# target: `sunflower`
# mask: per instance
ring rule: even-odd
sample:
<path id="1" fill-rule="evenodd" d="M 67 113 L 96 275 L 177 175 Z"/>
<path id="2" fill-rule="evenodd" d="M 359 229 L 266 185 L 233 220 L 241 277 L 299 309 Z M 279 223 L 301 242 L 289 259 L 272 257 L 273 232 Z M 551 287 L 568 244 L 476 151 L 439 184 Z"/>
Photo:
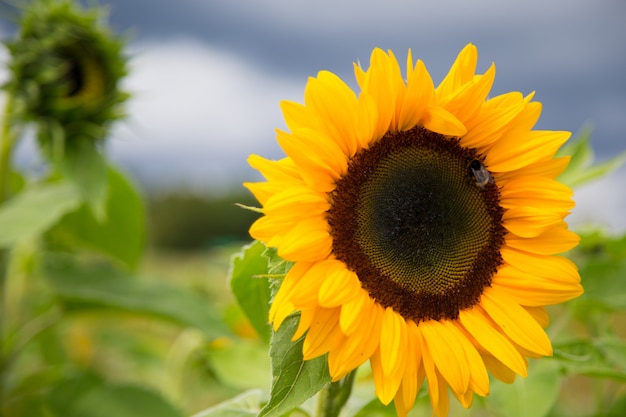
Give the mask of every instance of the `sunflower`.
<path id="1" fill-rule="evenodd" d="M 330 375 L 335 382 L 369 360 L 378 397 L 384 405 L 394 401 L 398 415 L 406 416 L 426 378 L 432 408 L 439 417 L 447 415 L 450 391 L 465 408 L 471 405 L 474 394 L 489 395 L 489 373 L 508 384 L 518 375 L 527 376 L 527 359 L 552 355 L 551 343 L 544 330 L 549 320 L 544 306 L 564 302 L 583 293 L 576 266 L 560 254 L 576 246 L 579 240 L 563 220 L 574 206 L 571 189 L 555 180 L 570 160 L 555 157 L 556 150 L 571 136 L 569 132 L 532 130 L 541 112 L 541 104 L 516 91 L 488 98 L 496 74 L 493 63 L 484 74 L 476 74 L 477 50 L 471 43 L 462 50 L 443 81 L 436 88 L 424 64 L 408 53 L 405 79 L 392 51 L 373 50 L 367 71 L 355 63 L 354 72 L 361 91 L 357 96 L 338 76 L 324 70 L 307 82 L 303 104 L 282 101 L 281 105 L 289 132 L 277 130 L 277 140 L 287 156 L 277 162 L 252 155 L 248 160 L 268 181 L 245 184 L 262 205 L 263 215 L 250 227 L 251 236 L 278 250 L 280 256 L 293 263 L 272 303 L 269 317 L 275 329 L 295 310 L 301 314 L 294 340 L 304 335 L 303 354 L 305 361 L 327 353 Z"/>
<path id="2" fill-rule="evenodd" d="M 46 153 L 52 153 L 61 133 L 65 148 L 77 147 L 80 141 L 99 142 L 105 137 L 111 121 L 123 117 L 122 105 L 129 95 L 120 89 L 121 78 L 127 74 L 127 63 L 123 53 L 124 41 L 111 33 L 103 23 L 104 9 L 98 8 L 84 10 L 68 0 L 38 0 L 31 3 L 24 9 L 20 24 L 20 30 L 16 38 L 6 43 L 11 55 L 10 63 L 11 77 L 5 88 L 16 100 L 16 107 L 22 112 L 19 116 L 23 119 L 38 122 L 39 140 Z"/>

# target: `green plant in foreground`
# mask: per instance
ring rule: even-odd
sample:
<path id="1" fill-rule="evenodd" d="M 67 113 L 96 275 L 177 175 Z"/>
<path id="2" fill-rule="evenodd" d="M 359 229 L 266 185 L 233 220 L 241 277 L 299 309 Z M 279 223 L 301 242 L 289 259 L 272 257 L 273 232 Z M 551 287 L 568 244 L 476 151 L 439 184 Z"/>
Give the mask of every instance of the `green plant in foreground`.
<path id="1" fill-rule="evenodd" d="M 10 54 L 9 79 L 4 88 L 5 108 L 0 139 L 0 414 L 4 417 L 132 416 L 181 417 L 180 407 L 173 405 L 175 380 L 168 377 L 159 385 L 144 363 L 166 355 L 169 345 L 181 345 L 186 328 L 194 328 L 196 345 L 205 346 L 215 339 L 232 334 L 203 296 L 177 286 L 135 276 L 145 244 L 145 212 L 143 198 L 125 175 L 109 163 L 101 148 L 113 123 L 121 118 L 128 94 L 120 90 L 121 79 L 127 72 L 122 40 L 104 26 L 102 8 L 82 9 L 69 0 L 35 0 L 24 9 L 17 36 L 7 42 Z M 12 154 L 28 127 L 34 127 L 46 166 L 45 175 L 32 176 L 13 167 Z M 135 355 L 125 359 L 133 370 L 108 359 L 107 350 L 125 348 Z"/>

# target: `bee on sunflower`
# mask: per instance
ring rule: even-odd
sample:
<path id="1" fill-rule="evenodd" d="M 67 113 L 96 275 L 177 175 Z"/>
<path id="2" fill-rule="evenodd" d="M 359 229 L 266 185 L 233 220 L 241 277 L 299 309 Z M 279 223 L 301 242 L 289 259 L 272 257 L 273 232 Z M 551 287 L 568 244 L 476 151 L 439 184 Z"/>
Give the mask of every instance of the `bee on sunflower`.
<path id="1" fill-rule="evenodd" d="M 532 96 L 514 92 L 488 97 L 495 77 L 495 64 L 482 74 L 476 74 L 477 48 L 469 43 L 461 52 L 443 80 L 436 88 L 423 62 L 407 56 L 405 78 L 392 51 L 373 50 L 368 70 L 355 63 L 354 70 L 360 91 L 357 95 L 337 76 L 324 70 L 307 82 L 303 104 L 282 101 L 281 105 L 289 132 L 277 130 L 277 139 L 286 156 L 277 162 L 253 155 L 248 163 L 263 174 L 267 181 L 245 184 L 261 204 L 263 215 L 250 227 L 251 236 L 276 249 L 282 258 L 293 263 L 272 303 L 269 320 L 276 330 L 292 312 L 300 312 L 299 325 L 293 340 L 304 336 L 303 355 L 305 361 L 327 354 L 330 377 L 336 382 L 369 360 L 379 400 L 386 405 L 393 401 L 399 416 L 407 416 L 425 379 L 436 416 L 447 416 L 450 391 L 465 408 L 471 405 L 474 394 L 489 395 L 489 372 L 501 381 L 512 382 L 516 375 L 527 376 L 527 359 L 552 355 L 551 343 L 544 329 L 549 321 L 545 306 L 571 300 L 583 292 L 576 266 L 560 254 L 573 248 L 580 241 L 563 220 L 574 206 L 571 190 L 555 179 L 567 166 L 570 159 L 555 157 L 557 151 L 570 136 L 570 132 L 533 130 L 542 109 Z"/>

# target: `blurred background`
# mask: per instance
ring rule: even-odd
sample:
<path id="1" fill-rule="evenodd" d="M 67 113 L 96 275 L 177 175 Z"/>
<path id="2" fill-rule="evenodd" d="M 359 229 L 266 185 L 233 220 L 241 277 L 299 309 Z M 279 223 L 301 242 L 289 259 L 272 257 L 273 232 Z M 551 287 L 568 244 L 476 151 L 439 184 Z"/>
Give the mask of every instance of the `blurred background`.
<path id="1" fill-rule="evenodd" d="M 109 143 L 109 156 L 133 176 L 149 196 L 157 219 L 154 239 L 171 232 L 163 229 L 183 230 L 190 240 L 182 243 L 182 237 L 167 237 L 163 243 L 191 246 L 223 238 L 225 224 L 215 224 L 215 236 L 198 223 L 207 221 L 193 217 L 197 227 L 186 229 L 184 224 L 169 225 L 207 211 L 203 204 L 220 204 L 234 200 L 247 202 L 248 195 L 240 183 L 260 178 L 245 162 L 251 152 L 270 158 L 280 158 L 282 154 L 274 139 L 274 129 L 284 127 L 279 100 L 301 101 L 307 78 L 324 69 L 334 72 L 355 87 L 351 62 L 360 61 L 367 65 L 372 48 L 393 49 L 401 61 L 410 47 L 414 57 L 424 60 L 435 82 L 442 79 L 459 50 L 468 42 L 476 43 L 479 51 L 479 71 L 484 71 L 493 60 L 498 66 L 492 96 L 510 91 L 536 92 L 535 100 L 543 102 L 543 113 L 537 128 L 578 132 L 585 126 L 593 128 L 593 144 L 600 161 L 626 150 L 626 2 L 622 0 L 580 0 L 501 2 L 495 0 L 423 2 L 411 0 L 340 2 L 329 0 L 310 2 L 286 0 L 260 1 L 112 0 L 89 2 L 108 6 L 109 23 L 116 32 L 127 35 L 132 69 L 125 86 L 134 95 L 127 110 L 131 118 L 118 125 Z M 577 190 L 578 205 L 569 220 L 576 224 L 599 218 L 614 232 L 626 230 L 626 190 L 620 185 L 626 174 L 623 170 L 596 184 Z M 7 37 L 14 31 L 12 2 L 3 2 L 0 36 Z M 25 142 L 20 152 L 20 163 L 36 166 L 34 149 Z M 172 213 L 163 214 L 163 206 L 171 207 Z M 243 227 L 249 216 L 235 227 Z"/>
<path id="2" fill-rule="evenodd" d="M 189 305 L 172 302 L 170 310 L 183 325 L 106 310 L 104 315 L 84 311 L 70 303 L 68 319 L 59 328 L 58 349 L 54 351 L 48 334 L 40 341 L 47 361 L 63 370 L 81 368 L 115 381 L 133 381 L 152 386 L 188 415 L 252 387 L 268 388 L 270 379 L 267 345 L 260 341 L 235 303 L 226 279 L 232 254 L 249 238 L 247 231 L 256 214 L 236 207 L 234 203 L 256 204 L 240 183 L 261 179 L 245 160 L 252 153 L 269 158 L 282 158 L 273 129 L 285 127 L 279 105 L 280 100 L 302 101 L 307 78 L 322 70 L 331 70 L 356 89 L 351 63 L 360 61 L 367 67 L 372 48 L 392 49 L 402 63 L 410 47 L 415 59 L 423 59 L 436 84 L 443 78 L 459 51 L 471 41 L 479 50 L 478 72 L 484 72 L 493 60 L 498 68 L 492 96 L 511 91 L 536 92 L 535 99 L 544 105 L 538 129 L 578 131 L 590 128 L 598 162 L 626 152 L 626 0 L 532 0 L 508 2 L 493 0 L 390 1 L 212 0 L 85 0 L 81 4 L 105 6 L 109 11 L 108 25 L 127 38 L 130 73 L 123 85 L 133 95 L 127 107 L 128 118 L 117 124 L 107 143 L 108 159 L 126 171 L 139 187 L 147 203 L 148 249 L 138 270 L 156 282 L 199 295 L 198 302 L 185 318 L 180 316 Z M 569 219 L 576 230 L 591 222 L 616 235 L 626 231 L 626 169 L 622 168 L 609 176 L 576 190 L 577 206 Z M 196 320 L 206 308 L 221 318 L 240 339 L 212 339 L 201 334 Z M 0 38 L 13 37 L 23 0 L 1 0 L 0 5 Z M 33 139 L 21 141 L 16 163 L 23 169 L 37 173 L 43 164 Z M 567 403 L 573 405 L 561 415 L 588 415 L 570 394 Z M 27 287 L 25 302 L 38 307 L 39 287 Z M 5 82 L 8 55 L 4 47 L 0 48 L 0 81 Z M 624 289 L 615 279 L 613 286 L 597 284 L 613 296 Z M 19 371 L 30 376 L 32 359 L 27 353 Z M 626 256 L 626 239 L 621 239 L 619 256 Z M 591 392 L 588 386 L 576 381 L 578 392 Z M 593 240 L 588 250 L 598 252 Z"/>

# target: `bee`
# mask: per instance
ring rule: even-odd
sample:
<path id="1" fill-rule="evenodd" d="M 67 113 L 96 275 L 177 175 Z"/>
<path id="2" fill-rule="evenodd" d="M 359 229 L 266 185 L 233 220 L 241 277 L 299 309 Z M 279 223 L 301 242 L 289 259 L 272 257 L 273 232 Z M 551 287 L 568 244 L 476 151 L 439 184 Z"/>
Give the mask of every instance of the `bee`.
<path id="1" fill-rule="evenodd" d="M 470 162 L 469 166 L 478 186 L 482 189 L 488 184 L 492 184 L 494 182 L 493 178 L 482 162 L 476 159 L 475 159 Z"/>

